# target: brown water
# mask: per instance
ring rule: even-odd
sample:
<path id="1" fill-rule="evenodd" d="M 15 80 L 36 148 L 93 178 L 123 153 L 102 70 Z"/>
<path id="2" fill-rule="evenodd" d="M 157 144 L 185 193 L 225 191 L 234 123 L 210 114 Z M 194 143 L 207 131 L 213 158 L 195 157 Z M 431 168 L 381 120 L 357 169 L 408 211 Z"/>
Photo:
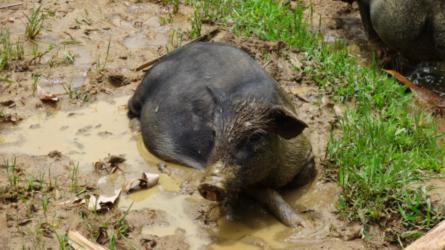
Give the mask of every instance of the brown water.
<path id="1" fill-rule="evenodd" d="M 311 247 L 325 245 L 334 245 L 341 240 L 331 236 L 331 231 L 337 220 L 333 213 L 335 201 L 339 190 L 334 184 L 325 184 L 317 182 L 303 189 L 285 195 L 286 199 L 299 211 L 310 211 L 303 215 L 312 223 L 312 228 L 287 228 L 261 209 L 254 206 L 248 207 L 237 220 L 231 221 L 221 218 L 218 222 L 218 227 L 209 229 L 202 226 L 194 215 L 203 200 L 196 192 L 192 195 L 182 193 L 181 186 L 185 175 L 194 180 L 199 180 L 200 172 L 195 170 L 167 163 L 170 174 L 161 174 L 160 184 L 154 188 L 121 197 L 119 204 L 120 209 L 126 209 L 131 205 L 132 210 L 147 208 L 164 211 L 167 215 L 166 222 L 145 227 L 142 233 L 163 236 L 173 234 L 177 229 L 185 230 L 186 240 L 191 249 L 285 249 L 297 247 Z M 20 123 L 16 129 L 1 132 L 0 154 L 5 153 L 36 155 L 43 155 L 53 150 L 57 150 L 67 155 L 73 160 L 78 162 L 82 173 L 87 174 L 93 170 L 92 163 L 110 155 L 124 155 L 126 162 L 125 172 L 103 177 L 98 181 L 98 188 L 105 192 L 111 187 L 117 188 L 130 178 L 137 177 L 144 171 L 158 172 L 156 165 L 162 162 L 147 151 L 143 145 L 140 135 L 131 132 L 126 114 L 126 103 L 129 97 L 124 95 L 111 102 L 96 102 L 83 109 L 69 112 L 57 112 L 33 116 Z"/>

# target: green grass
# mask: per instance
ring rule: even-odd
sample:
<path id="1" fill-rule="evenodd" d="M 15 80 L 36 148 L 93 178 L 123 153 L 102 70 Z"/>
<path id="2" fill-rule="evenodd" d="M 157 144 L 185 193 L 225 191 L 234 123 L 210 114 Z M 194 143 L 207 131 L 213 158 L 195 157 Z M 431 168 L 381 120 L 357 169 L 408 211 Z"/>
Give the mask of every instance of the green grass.
<path id="1" fill-rule="evenodd" d="M 103 62 L 100 56 L 99 55 L 96 61 L 96 68 L 97 72 L 101 72 L 104 71 L 108 62 L 110 50 L 111 42 L 111 38 L 108 42 L 108 43 L 105 56 L 103 60 Z"/>
<path id="2" fill-rule="evenodd" d="M 24 51 L 23 44 L 19 41 L 13 43 L 11 40 L 10 34 L 9 30 L 0 30 L 0 70 L 6 69 L 12 60 L 19 60 L 23 59 L 24 55 Z"/>
<path id="3" fill-rule="evenodd" d="M 40 33 L 43 27 L 43 23 L 46 17 L 41 8 L 41 5 L 37 8 L 32 10 L 31 14 L 30 16 L 26 16 L 27 20 L 26 26 L 25 29 L 25 36 L 30 40 L 35 40 L 35 39 Z"/>
<path id="4" fill-rule="evenodd" d="M 6 168 L 9 184 L 11 188 L 16 188 L 18 184 L 19 180 L 19 173 L 16 166 L 16 158 L 12 158 L 14 159 L 11 161 L 5 160 L 5 161 L 3 165 Z"/>
<path id="5" fill-rule="evenodd" d="M 427 190 L 416 185 L 427 177 L 444 172 L 444 145 L 436 143 L 443 135 L 438 133 L 430 115 L 419 111 L 411 111 L 409 106 L 412 100 L 411 94 L 405 93 L 405 88 L 389 78 L 374 66 L 360 67 L 357 61 L 342 43 L 330 45 L 323 43 L 320 35 L 311 33 L 303 18 L 302 9 L 292 11 L 272 0 L 248 0 L 244 1 L 226 0 L 187 1 L 187 3 L 194 6 L 203 21 L 208 20 L 227 27 L 236 35 L 256 36 L 264 40 L 281 41 L 302 52 L 311 63 L 304 70 L 306 75 L 337 101 L 345 103 L 348 107 L 344 115 L 336 125 L 340 135 L 331 137 L 328 148 L 328 159 L 333 162 L 338 173 L 338 182 L 343 191 L 338 204 L 338 209 L 345 218 L 362 222 L 366 226 L 375 222 L 383 227 L 391 224 L 393 230 L 387 233 L 388 240 L 403 242 L 413 235 L 418 237 L 417 231 L 426 231 L 445 218 L 440 208 L 432 206 L 428 199 Z"/>

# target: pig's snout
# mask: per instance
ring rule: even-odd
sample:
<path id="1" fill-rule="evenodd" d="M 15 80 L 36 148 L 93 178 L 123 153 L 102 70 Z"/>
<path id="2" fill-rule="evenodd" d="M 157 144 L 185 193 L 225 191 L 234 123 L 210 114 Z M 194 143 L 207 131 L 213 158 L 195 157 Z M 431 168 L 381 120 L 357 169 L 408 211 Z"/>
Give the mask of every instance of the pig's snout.
<path id="1" fill-rule="evenodd" d="M 206 199 L 211 201 L 215 201 L 219 202 L 223 200 L 227 197 L 226 188 L 222 179 L 218 177 L 214 176 L 210 176 L 210 177 L 205 178 L 198 187 L 199 193 Z"/>
<path id="2" fill-rule="evenodd" d="M 204 198 L 208 200 L 220 202 L 228 199 L 231 194 L 230 193 L 234 191 L 234 187 L 236 183 L 237 173 L 236 168 L 228 166 L 221 162 L 218 162 L 208 167 L 207 172 L 203 179 L 198 187 L 198 191 Z"/>

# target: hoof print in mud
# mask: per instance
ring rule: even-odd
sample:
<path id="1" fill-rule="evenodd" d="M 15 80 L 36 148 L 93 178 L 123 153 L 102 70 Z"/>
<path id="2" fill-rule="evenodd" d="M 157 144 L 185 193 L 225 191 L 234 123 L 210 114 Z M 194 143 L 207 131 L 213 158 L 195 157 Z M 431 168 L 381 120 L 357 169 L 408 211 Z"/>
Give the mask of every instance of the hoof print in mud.
<path id="1" fill-rule="evenodd" d="M 291 103 L 274 79 L 269 76 L 256 61 L 243 51 L 234 47 L 219 43 L 196 42 L 174 51 L 164 57 L 149 70 L 129 102 L 129 117 L 137 117 L 140 121 L 143 140 L 148 150 L 164 160 L 199 169 L 205 169 L 205 174 L 198 188 L 201 195 L 206 199 L 217 202 L 224 207 L 231 207 L 237 202 L 240 192 L 251 196 L 265 206 L 275 217 L 288 226 L 294 226 L 304 224 L 303 220 L 276 190 L 292 183 L 301 171 L 312 164 L 313 159 L 311 145 L 303 132 L 307 125 L 299 119 Z"/>

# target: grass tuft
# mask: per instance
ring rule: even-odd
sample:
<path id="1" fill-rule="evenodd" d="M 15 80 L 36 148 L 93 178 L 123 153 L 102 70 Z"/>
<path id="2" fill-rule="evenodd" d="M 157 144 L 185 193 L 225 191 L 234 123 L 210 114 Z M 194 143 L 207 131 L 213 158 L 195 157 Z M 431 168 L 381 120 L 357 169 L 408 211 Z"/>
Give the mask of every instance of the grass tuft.
<path id="1" fill-rule="evenodd" d="M 9 30 L 1 30 L 0 33 L 0 70 L 6 69 L 12 60 L 20 60 L 24 58 L 24 50 L 23 45 L 21 41 L 18 41 L 14 43 L 11 41 L 10 34 Z"/>
<path id="2" fill-rule="evenodd" d="M 28 39 L 33 40 L 39 35 L 43 27 L 43 22 L 46 17 L 41 8 L 41 5 L 37 8 L 33 9 L 30 16 L 26 16 L 27 20 L 27 21 L 25 29 L 25 35 Z"/>

